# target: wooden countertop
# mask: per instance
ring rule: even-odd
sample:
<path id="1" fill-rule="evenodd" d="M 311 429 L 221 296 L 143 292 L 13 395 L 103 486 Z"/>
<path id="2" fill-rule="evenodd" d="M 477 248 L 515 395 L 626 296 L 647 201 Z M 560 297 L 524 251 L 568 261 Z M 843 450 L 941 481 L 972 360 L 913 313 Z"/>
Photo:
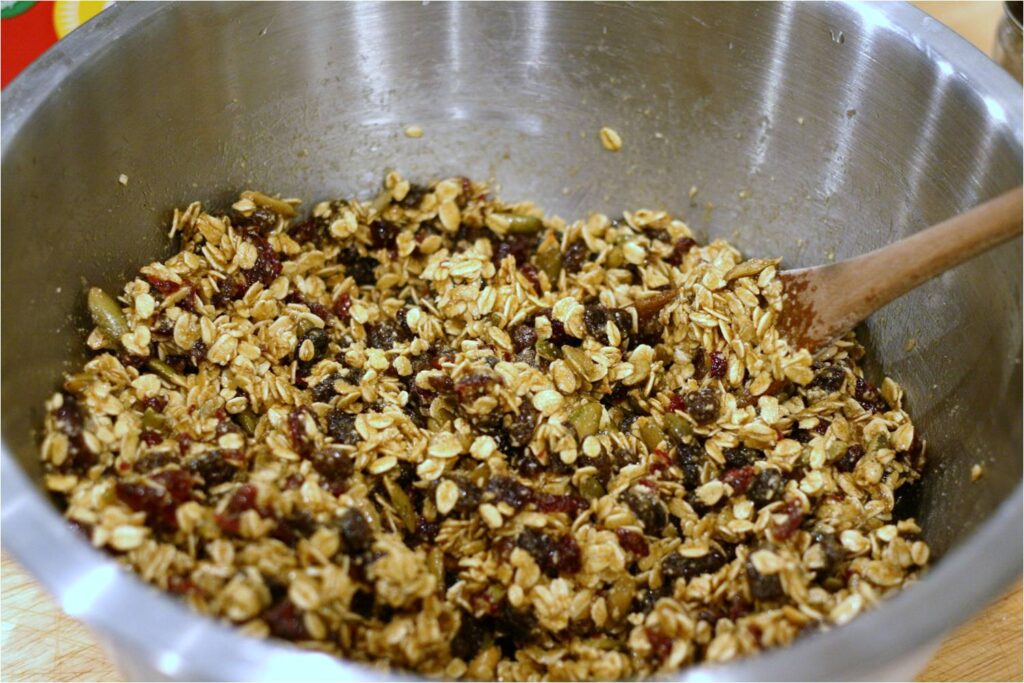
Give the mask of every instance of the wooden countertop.
<path id="1" fill-rule="evenodd" d="M 50 597 L 13 561 L 5 556 L 0 564 L 2 589 L 0 623 L 0 681 L 44 680 L 59 681 L 99 680 L 116 681 L 123 680 L 87 628 L 64 614 Z M 931 662 L 918 676 L 918 680 L 1020 681 L 1024 675 L 1024 655 L 1022 651 L 1022 589 L 1019 581 L 1016 587 L 946 639 Z M 1002 11 L 1000 2 L 913 2 L 918 6 L 952 27 L 986 53 L 990 52 L 996 25 Z"/>

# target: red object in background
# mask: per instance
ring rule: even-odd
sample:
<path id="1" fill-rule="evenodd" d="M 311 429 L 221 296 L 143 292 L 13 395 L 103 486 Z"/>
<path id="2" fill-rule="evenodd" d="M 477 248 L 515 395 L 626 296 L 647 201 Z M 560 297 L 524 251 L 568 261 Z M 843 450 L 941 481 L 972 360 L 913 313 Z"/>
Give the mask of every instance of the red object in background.
<path id="1" fill-rule="evenodd" d="M 19 73 L 36 59 L 58 39 L 53 22 L 53 2 L 37 2 L 29 8 L 13 16 L 5 17 L 0 22 L 0 43 L 2 43 L 2 59 L 0 59 L 0 87 L 4 87 Z"/>

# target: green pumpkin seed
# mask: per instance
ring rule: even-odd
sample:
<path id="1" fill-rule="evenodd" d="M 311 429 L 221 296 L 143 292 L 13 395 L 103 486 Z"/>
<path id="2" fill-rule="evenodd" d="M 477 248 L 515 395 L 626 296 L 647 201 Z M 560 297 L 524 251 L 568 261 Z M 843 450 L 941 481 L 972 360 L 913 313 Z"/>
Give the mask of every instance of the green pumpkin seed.
<path id="1" fill-rule="evenodd" d="M 581 482 L 580 491 L 583 496 L 588 499 L 594 499 L 599 498 L 605 495 L 606 491 L 604 487 L 596 477 L 588 477 Z"/>
<path id="2" fill-rule="evenodd" d="M 556 283 L 562 268 L 563 262 L 561 251 L 556 247 L 538 252 L 534 258 L 536 266 L 545 273 L 552 284 Z"/>
<path id="3" fill-rule="evenodd" d="M 510 213 L 495 213 L 491 214 L 502 223 L 506 225 L 508 232 L 515 233 L 533 233 L 539 231 L 543 226 L 542 221 L 537 217 L 522 214 Z"/>
<path id="4" fill-rule="evenodd" d="M 167 419 L 162 415 L 158 413 L 151 408 L 147 408 L 144 413 L 142 420 L 143 427 L 148 430 L 157 430 L 162 429 Z"/>
<path id="5" fill-rule="evenodd" d="M 663 431 L 659 426 L 649 419 L 641 422 L 639 427 L 640 437 L 647 447 L 651 451 L 658 447 L 661 442 L 665 440 L 665 435 Z"/>
<path id="6" fill-rule="evenodd" d="M 248 409 L 237 415 L 237 421 L 249 437 L 254 435 L 259 421 L 259 417 L 249 409 Z"/>
<path id="7" fill-rule="evenodd" d="M 585 401 L 576 406 L 569 414 L 569 421 L 575 430 L 578 437 L 581 441 L 597 432 L 599 428 L 603 411 L 601 404 L 595 401 Z"/>
<path id="8" fill-rule="evenodd" d="M 666 413 L 663 418 L 665 429 L 673 442 L 677 444 L 683 443 L 684 440 L 692 434 L 692 425 L 681 416 L 675 413 Z"/>
<path id="9" fill-rule="evenodd" d="M 385 478 L 384 481 L 388 494 L 392 504 L 409 533 L 414 533 L 416 529 L 416 515 L 414 507 L 408 496 L 402 488 L 390 478 Z"/>
<path id="10" fill-rule="evenodd" d="M 166 381 L 172 384 L 183 387 L 186 385 L 185 378 L 166 362 L 156 358 L 150 358 L 146 364 L 149 369 Z"/>
<path id="11" fill-rule="evenodd" d="M 536 342 L 535 348 L 538 355 L 543 358 L 550 361 L 562 358 L 562 353 L 560 349 L 548 340 L 540 340 Z"/>
<path id="12" fill-rule="evenodd" d="M 119 345 L 121 337 L 130 331 L 127 321 L 119 305 L 115 299 L 99 288 L 94 287 L 89 290 L 87 297 L 87 305 L 93 322 L 109 340 Z"/>

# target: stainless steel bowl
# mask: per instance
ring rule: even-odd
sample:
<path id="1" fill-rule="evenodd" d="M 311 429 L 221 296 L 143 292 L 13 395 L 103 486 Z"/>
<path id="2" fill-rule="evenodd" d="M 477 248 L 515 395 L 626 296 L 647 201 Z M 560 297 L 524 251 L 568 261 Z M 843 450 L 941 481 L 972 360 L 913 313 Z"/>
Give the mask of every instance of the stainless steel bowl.
<path id="1" fill-rule="evenodd" d="M 275 643 L 247 639 L 144 585 L 69 531 L 39 484 L 36 443 L 42 405 L 64 371 L 83 358 L 85 282 L 113 289 L 139 266 L 172 250 L 164 236 L 169 209 L 195 197 L 222 205 L 241 188 L 256 187 L 317 200 L 373 188 L 389 166 L 420 178 L 457 172 L 499 179 L 506 198 L 533 198 L 568 218 L 584 210 L 663 206 L 683 214 L 700 234 L 728 236 L 750 254 L 782 255 L 789 265 L 807 265 L 864 252 L 990 198 L 1021 182 L 1022 109 L 1018 84 L 982 54 L 917 9 L 897 4 L 318 4 L 147 4 L 118 5 L 60 42 L 2 93 L 2 286 L 2 516 L 4 545 L 65 607 L 99 632 L 128 676 L 191 678 L 375 678 L 363 668 Z M 911 410 L 929 443 L 930 465 L 915 508 L 938 563 L 919 584 L 853 623 L 748 661 L 683 672 L 690 679 L 823 679 L 870 676 L 965 619 L 1004 589 L 1021 571 L 1021 244 L 1018 240 L 934 280 L 876 315 L 862 331 L 877 360 L 906 387 Z M 620 131 L 626 146 L 615 156 L 602 150 L 595 133 L 605 124 Z M 409 123 L 424 127 L 425 137 L 412 141 L 401 133 Z M 969 469 L 979 462 L 986 476 L 970 484 Z"/>

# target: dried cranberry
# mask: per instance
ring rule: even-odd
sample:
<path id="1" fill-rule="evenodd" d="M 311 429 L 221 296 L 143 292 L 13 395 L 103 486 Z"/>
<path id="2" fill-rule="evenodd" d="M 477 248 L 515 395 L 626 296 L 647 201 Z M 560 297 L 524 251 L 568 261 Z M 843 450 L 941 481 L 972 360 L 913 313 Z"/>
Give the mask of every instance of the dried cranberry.
<path id="1" fill-rule="evenodd" d="M 183 577 L 175 575 L 171 575 L 167 581 L 167 589 L 172 593 L 179 595 L 186 595 L 194 592 L 198 589 L 193 582 L 187 577 Z"/>
<path id="2" fill-rule="evenodd" d="M 278 638 L 294 641 L 309 639 L 309 635 L 304 622 L 303 612 L 285 597 L 263 612 L 261 617 L 267 624 L 272 635 Z"/>
<path id="3" fill-rule="evenodd" d="M 282 265 L 278 254 L 267 240 L 261 237 L 253 237 L 251 241 L 257 249 L 257 259 L 252 268 L 243 271 L 247 288 L 260 281 L 264 286 L 269 286 L 280 274 L 282 270 Z"/>
<path id="4" fill-rule="evenodd" d="M 728 470 L 721 476 L 722 482 L 732 487 L 735 495 L 742 495 L 747 491 L 754 479 L 755 471 L 754 466 L 748 465 L 742 467 Z"/>
<path id="5" fill-rule="evenodd" d="M 684 398 L 689 413 L 697 423 L 702 425 L 712 422 L 718 418 L 720 411 L 719 395 L 717 390 L 710 388 L 702 388 L 702 389 L 688 393 Z"/>
<path id="6" fill-rule="evenodd" d="M 685 412 L 687 407 L 685 399 L 678 394 L 672 394 L 669 398 L 667 410 L 673 412 Z"/>
<path id="7" fill-rule="evenodd" d="M 193 480 L 191 475 L 186 471 L 179 469 L 168 469 L 150 476 L 151 479 L 162 485 L 174 501 L 178 503 L 184 502 L 190 499 L 193 485 Z"/>
<path id="8" fill-rule="evenodd" d="M 865 453 L 865 449 L 860 444 L 854 444 L 847 448 L 846 452 L 835 464 L 836 469 L 841 472 L 848 473 L 853 471 L 858 463 Z"/>
<path id="9" fill-rule="evenodd" d="M 305 415 L 312 415 L 312 411 L 306 406 L 299 406 L 291 411 L 288 418 L 288 427 L 292 445 L 296 452 L 303 456 L 308 456 L 311 451 L 313 444 L 307 431 Z"/>
<path id="10" fill-rule="evenodd" d="M 675 242 L 671 254 L 665 260 L 672 265 L 679 266 L 682 262 L 685 256 L 696 244 L 694 239 L 687 237 L 682 237 Z"/>
<path id="11" fill-rule="evenodd" d="M 158 413 L 162 413 L 166 406 L 169 400 L 165 397 L 159 396 L 150 396 L 142 399 L 140 403 L 143 409 L 150 409 Z"/>
<path id="12" fill-rule="evenodd" d="M 510 336 L 512 341 L 514 350 L 518 353 L 526 349 L 531 348 L 537 343 L 538 336 L 532 324 L 521 324 L 513 329 Z"/>
<path id="13" fill-rule="evenodd" d="M 350 321 L 351 296 L 346 292 L 339 295 L 339 297 L 332 303 L 332 311 L 344 324 Z"/>
<path id="14" fill-rule="evenodd" d="M 720 378 L 725 376 L 727 369 L 727 363 L 725 355 L 717 350 L 710 353 L 710 363 L 709 372 L 712 378 Z"/>
<path id="15" fill-rule="evenodd" d="M 497 244 L 494 246 L 492 260 L 496 268 L 508 256 L 513 256 L 517 269 L 528 263 L 530 257 L 534 251 L 537 238 L 531 234 L 519 234 L 512 234 L 501 240 L 497 240 Z M 493 237 L 492 243 L 496 241 Z"/>
<path id="16" fill-rule="evenodd" d="M 311 243 L 315 245 L 320 245 L 327 239 L 329 223 L 326 218 L 310 217 L 310 218 L 294 225 L 288 230 L 290 236 L 299 244 Z"/>
<path id="17" fill-rule="evenodd" d="M 639 557 L 646 557 L 649 553 L 649 547 L 643 535 L 635 531 L 620 527 L 614 531 L 621 547 Z"/>
<path id="18" fill-rule="evenodd" d="M 549 576 L 556 576 L 560 573 L 569 574 L 577 573 L 582 566 L 580 549 L 574 538 L 570 535 L 563 536 L 556 540 L 551 536 L 527 527 L 516 540 L 517 546 L 528 552 L 535 560 L 540 568 Z"/>
<path id="19" fill-rule="evenodd" d="M 350 555 L 358 554 L 369 550 L 373 541 L 373 531 L 365 517 L 362 513 L 355 509 L 350 508 L 340 518 L 338 524 L 345 552 Z"/>
<path id="20" fill-rule="evenodd" d="M 651 646 L 652 653 L 657 660 L 661 661 L 667 658 L 671 654 L 673 647 L 673 640 L 669 637 L 652 628 L 646 627 L 645 631 L 648 641 Z"/>
<path id="21" fill-rule="evenodd" d="M 166 296 L 179 290 L 184 285 L 172 281 L 163 279 L 150 275 L 146 275 L 145 278 L 150 285 L 161 294 Z"/>
<path id="22" fill-rule="evenodd" d="M 178 528 L 175 513 L 177 504 L 166 490 L 136 482 L 118 481 L 115 487 L 115 492 L 119 500 L 136 512 L 146 512 L 146 524 L 158 531 L 173 532 Z"/>
<path id="23" fill-rule="evenodd" d="M 804 514 L 801 509 L 799 502 L 795 500 L 791 500 L 779 511 L 784 517 L 783 521 L 779 522 L 773 522 L 772 529 L 773 537 L 779 541 L 784 541 L 790 538 L 799 528 L 804 518 Z"/>
<path id="24" fill-rule="evenodd" d="M 535 502 L 539 511 L 547 513 L 554 513 L 559 512 L 568 514 L 572 518 L 589 509 L 589 503 L 583 498 L 572 495 L 567 495 L 549 494 L 546 493 L 535 496 Z"/>
<path id="25" fill-rule="evenodd" d="M 759 507 L 766 505 L 777 500 L 781 500 L 785 487 L 785 481 L 780 471 L 773 468 L 768 468 L 761 471 L 754 480 L 747 493 L 747 497 Z"/>
<path id="26" fill-rule="evenodd" d="M 140 439 L 149 446 L 153 446 L 162 442 L 163 438 L 158 432 L 151 430 L 143 430 L 140 434 Z"/>

